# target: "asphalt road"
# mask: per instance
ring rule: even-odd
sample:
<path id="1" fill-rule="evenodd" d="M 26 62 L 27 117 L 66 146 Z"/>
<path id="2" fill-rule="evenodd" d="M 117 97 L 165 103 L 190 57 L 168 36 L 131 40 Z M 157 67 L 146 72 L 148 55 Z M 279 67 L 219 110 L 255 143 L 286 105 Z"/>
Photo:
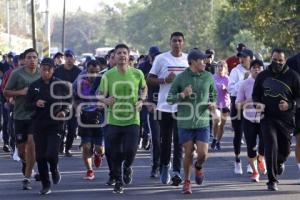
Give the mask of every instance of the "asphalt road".
<path id="1" fill-rule="evenodd" d="M 139 150 L 133 167 L 134 173 L 133 181 L 131 185 L 125 187 L 124 194 L 112 194 L 112 187 L 104 186 L 108 176 L 108 169 L 105 161 L 100 168 L 96 170 L 96 178 L 92 181 L 83 180 L 85 170 L 78 147 L 79 140 L 76 140 L 73 150 L 74 155 L 71 159 L 60 155 L 60 169 L 62 176 L 62 180 L 59 185 L 52 186 L 52 193 L 46 196 L 40 196 L 38 193 L 41 188 L 40 182 L 32 181 L 33 190 L 25 191 L 21 190 L 21 186 L 22 176 L 20 172 L 21 164 L 12 160 L 10 156 L 2 151 L 2 144 L 0 144 L 0 200 L 35 199 L 54 199 L 75 200 L 104 199 L 106 200 L 113 199 L 148 200 L 153 199 L 157 200 L 178 199 L 240 199 L 255 199 L 290 200 L 300 199 L 300 185 L 297 184 L 300 178 L 295 161 L 294 152 L 294 143 L 292 153 L 286 164 L 286 169 L 284 173 L 280 178 L 279 191 L 275 192 L 266 191 L 266 184 L 267 180 L 266 176 L 261 176 L 261 183 L 254 183 L 250 181 L 249 176 L 246 172 L 246 167 L 247 161 L 245 151 L 245 144 L 242 148 L 242 159 L 244 175 L 235 175 L 233 172 L 234 156 L 233 158 L 232 136 L 230 129 L 227 129 L 222 145 L 222 150 L 217 152 L 210 152 L 208 160 L 204 167 L 205 171 L 205 180 L 203 186 L 192 185 L 193 195 L 185 195 L 181 194 L 182 186 L 176 187 L 169 185 L 164 185 L 160 183 L 159 179 L 152 179 L 149 177 L 150 171 L 150 151 Z"/>

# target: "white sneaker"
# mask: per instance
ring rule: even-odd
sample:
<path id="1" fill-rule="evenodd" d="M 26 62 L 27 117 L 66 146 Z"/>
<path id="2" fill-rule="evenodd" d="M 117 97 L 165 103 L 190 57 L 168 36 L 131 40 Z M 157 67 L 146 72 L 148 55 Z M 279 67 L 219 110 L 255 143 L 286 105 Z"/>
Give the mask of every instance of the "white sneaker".
<path id="1" fill-rule="evenodd" d="M 247 167 L 247 173 L 249 174 L 253 174 L 253 170 L 250 164 L 248 164 Z"/>
<path id="2" fill-rule="evenodd" d="M 21 160 L 19 156 L 18 155 L 18 151 L 16 147 L 12 157 L 14 159 L 12 160 L 19 161 Z"/>
<path id="3" fill-rule="evenodd" d="M 234 169 L 234 173 L 237 174 L 241 174 L 239 175 L 243 174 L 242 166 L 241 162 L 235 162 Z"/>

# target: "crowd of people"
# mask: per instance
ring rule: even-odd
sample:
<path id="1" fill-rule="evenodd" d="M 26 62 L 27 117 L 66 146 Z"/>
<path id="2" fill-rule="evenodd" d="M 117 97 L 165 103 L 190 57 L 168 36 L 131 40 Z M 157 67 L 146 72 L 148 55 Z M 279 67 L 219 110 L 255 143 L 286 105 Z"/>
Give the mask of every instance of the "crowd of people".
<path id="1" fill-rule="evenodd" d="M 86 171 L 84 178 L 92 181 L 95 177 L 94 168 L 99 168 L 105 156 L 109 169 L 107 185 L 113 187 L 113 193 L 123 193 L 124 186 L 131 183 L 133 178 L 133 165 L 139 145 L 147 150 L 151 149 L 151 178 L 160 178 L 161 183 L 176 186 L 182 185 L 182 193 L 192 194 L 191 181 L 192 168 L 195 168 L 195 184 L 202 185 L 205 178 L 205 162 L 208 157 L 208 150 L 222 151 L 222 139 L 226 122 L 230 118 L 234 136 L 233 140 L 234 158 L 233 173 L 244 174 L 240 156 L 243 134 L 247 148 L 248 163 L 247 172 L 251 173 L 250 181 L 260 182 L 260 175 L 268 174 L 267 190 L 278 191 L 278 176 L 284 172 L 286 161 L 290 153 L 292 136 L 296 136 L 296 160 L 300 172 L 300 53 L 287 59 L 284 51 L 278 48 L 272 49 L 270 65 L 264 66 L 263 60 L 243 43 L 237 45 L 237 54 L 224 60 L 215 61 L 215 52 L 212 48 L 204 51 L 198 48 L 191 49 L 187 54 L 183 52 L 185 39 L 182 32 L 173 32 L 170 37 L 170 50 L 162 53 L 157 46 L 150 47 L 147 55 L 143 55 L 134 64 L 134 57 L 130 55 L 130 48 L 125 44 L 118 44 L 103 58 L 90 59 L 82 69 L 75 65 L 75 53 L 71 50 L 56 53 L 53 58 L 44 58 L 40 61 L 38 53 L 34 48 L 27 49 L 18 56 L 11 52 L 3 56 L 0 66 L 1 88 L 1 127 L 3 138 L 3 151 L 15 153 L 22 163 L 21 170 L 24 176 L 21 187 L 25 190 L 30 190 L 34 166 L 37 162 L 38 172 L 34 177 L 41 182 L 42 188 L 40 194 L 45 195 L 51 193 L 51 184 L 58 184 L 61 179 L 59 168 L 59 152 L 71 158 L 74 139 L 79 135 L 81 139 L 82 158 Z"/>

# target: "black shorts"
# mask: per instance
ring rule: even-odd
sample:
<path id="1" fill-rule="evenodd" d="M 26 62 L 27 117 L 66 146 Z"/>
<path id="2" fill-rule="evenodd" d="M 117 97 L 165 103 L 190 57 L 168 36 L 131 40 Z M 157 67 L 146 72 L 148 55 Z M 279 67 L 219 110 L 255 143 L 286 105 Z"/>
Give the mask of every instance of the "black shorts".
<path id="1" fill-rule="evenodd" d="M 14 120 L 15 126 L 15 132 L 16 142 L 17 144 L 21 144 L 27 142 L 28 136 L 30 134 L 34 134 L 33 131 L 33 125 L 32 120 Z"/>
<path id="2" fill-rule="evenodd" d="M 218 109 L 222 112 L 221 113 L 225 114 L 223 113 L 230 113 L 230 109 L 227 107 L 223 107 L 225 108 L 220 108 Z"/>
<path id="3" fill-rule="evenodd" d="M 101 127 L 95 128 L 91 128 L 78 126 L 78 135 L 81 136 L 103 136 L 103 132 Z"/>

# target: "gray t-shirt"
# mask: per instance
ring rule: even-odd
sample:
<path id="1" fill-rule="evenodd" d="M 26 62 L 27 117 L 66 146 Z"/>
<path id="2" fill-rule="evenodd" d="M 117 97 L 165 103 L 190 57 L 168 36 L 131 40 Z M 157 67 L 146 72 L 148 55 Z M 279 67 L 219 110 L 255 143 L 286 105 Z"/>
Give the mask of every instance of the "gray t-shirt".
<path id="1" fill-rule="evenodd" d="M 11 75 L 6 86 L 7 91 L 8 90 L 20 90 L 26 87 L 29 87 L 30 84 L 40 78 L 40 74 L 38 70 L 36 70 L 36 72 L 32 74 L 32 73 L 26 71 L 25 67 L 21 67 L 21 68 L 14 70 Z M 31 119 L 33 112 L 25 109 L 26 100 L 26 96 L 18 96 L 14 97 L 15 104 L 14 105 L 14 119 L 19 120 L 26 120 Z"/>

